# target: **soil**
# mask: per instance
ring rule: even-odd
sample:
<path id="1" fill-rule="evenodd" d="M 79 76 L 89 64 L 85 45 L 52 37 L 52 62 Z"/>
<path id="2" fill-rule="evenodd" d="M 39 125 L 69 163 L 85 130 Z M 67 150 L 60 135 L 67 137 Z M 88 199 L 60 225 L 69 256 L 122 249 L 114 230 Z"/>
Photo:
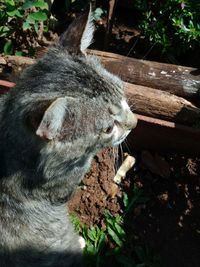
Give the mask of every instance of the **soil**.
<path id="1" fill-rule="evenodd" d="M 114 183 L 113 179 L 115 175 L 115 158 L 117 154 L 117 150 L 112 148 L 108 148 L 101 152 L 94 158 L 90 172 L 86 175 L 83 181 L 81 186 L 78 188 L 76 193 L 73 197 L 68 205 L 71 212 L 75 212 L 78 216 L 82 223 L 89 225 L 99 224 L 103 224 L 103 216 L 106 209 L 111 211 L 113 215 L 115 215 L 120 212 L 120 205 L 118 199 L 120 196 L 120 188 Z"/>
<path id="2" fill-rule="evenodd" d="M 141 151 L 133 154 L 136 158 L 136 165 L 118 187 L 112 180 L 115 174 L 113 153 L 112 149 L 108 149 L 99 154 L 95 158 L 90 173 L 83 179 L 83 184 L 78 190 L 70 202 L 69 206 L 70 212 L 76 213 L 82 222 L 88 225 L 98 224 L 100 227 L 104 227 L 103 216 L 105 209 L 109 210 L 113 215 L 120 214 L 124 208 L 122 202 L 122 195 L 125 191 L 130 197 L 133 193 L 133 187 L 136 186 L 142 189 L 144 197 L 149 199 L 144 203 L 133 207 L 128 213 L 124 226 L 129 237 L 127 248 L 133 246 L 131 242 L 144 244 L 159 255 L 163 267 L 200 267 L 200 158 L 189 158 L 182 155 L 160 155 L 155 152 Z M 133 230 L 135 236 L 130 239 Z M 114 264 L 109 266 L 120 266 Z"/>

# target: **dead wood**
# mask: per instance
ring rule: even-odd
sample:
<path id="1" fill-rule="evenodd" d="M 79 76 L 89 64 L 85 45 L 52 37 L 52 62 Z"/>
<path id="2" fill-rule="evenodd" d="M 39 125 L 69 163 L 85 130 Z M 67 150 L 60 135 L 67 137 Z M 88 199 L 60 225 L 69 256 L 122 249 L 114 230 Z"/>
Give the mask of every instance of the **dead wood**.
<path id="1" fill-rule="evenodd" d="M 176 95 L 188 98 L 195 98 L 200 92 L 200 72 L 193 68 L 175 65 L 155 62 L 130 58 L 116 54 L 105 52 L 100 51 L 90 50 L 90 53 L 95 55 L 99 57 L 104 66 L 110 71 L 115 74 L 119 75 L 124 81 L 153 88 L 154 88 L 172 93 Z"/>
<path id="2" fill-rule="evenodd" d="M 129 101 L 129 104 L 134 108 L 132 108 L 134 112 L 151 117 L 158 118 L 183 124 L 189 125 L 193 125 L 197 123 L 200 119 L 200 109 L 187 100 L 181 97 L 176 96 L 164 91 L 152 89 L 152 88 L 136 85 L 128 83 L 125 83 L 125 91 Z"/>

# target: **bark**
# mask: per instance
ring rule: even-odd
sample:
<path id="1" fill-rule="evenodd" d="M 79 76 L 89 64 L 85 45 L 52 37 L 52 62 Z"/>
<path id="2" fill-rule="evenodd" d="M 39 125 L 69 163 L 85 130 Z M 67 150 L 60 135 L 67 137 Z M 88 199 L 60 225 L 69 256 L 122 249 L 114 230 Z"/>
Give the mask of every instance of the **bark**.
<path id="1" fill-rule="evenodd" d="M 151 117 L 163 119 L 165 120 L 187 125 L 196 125 L 200 120 L 200 109 L 184 98 L 173 95 L 167 92 L 133 84 L 125 83 L 125 91 L 131 107 L 134 112 Z"/>
<path id="2" fill-rule="evenodd" d="M 175 65 L 155 62 L 126 57 L 116 54 L 105 52 L 100 51 L 90 50 L 90 53 L 95 55 L 99 57 L 104 66 L 111 72 L 119 76 L 125 81 L 128 82 L 153 88 L 169 92 L 174 94 L 180 96 L 188 98 L 194 98 L 198 96 L 200 92 L 200 71 L 193 68 Z"/>

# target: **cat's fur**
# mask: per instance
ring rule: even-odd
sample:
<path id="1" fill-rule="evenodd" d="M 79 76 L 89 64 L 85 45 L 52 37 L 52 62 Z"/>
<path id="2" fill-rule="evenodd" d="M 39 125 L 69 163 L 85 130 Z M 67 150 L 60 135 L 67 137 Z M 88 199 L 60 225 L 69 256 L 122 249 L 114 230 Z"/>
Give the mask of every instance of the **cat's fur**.
<path id="1" fill-rule="evenodd" d="M 86 56 L 85 51 L 91 40 L 92 28 L 90 24 L 90 16 L 89 12 L 76 20 L 60 39 L 38 63 L 27 69 L 19 80 L 16 87 L 0 100 L 0 139 L 2 162 L 6 162 L 2 168 L 0 182 L 0 267 L 57 267 L 82 266 L 81 259 L 81 247 L 79 237 L 74 231 L 69 219 L 66 209 L 66 202 L 89 168 L 93 157 L 101 148 L 110 145 L 116 145 L 121 142 L 135 125 L 137 121 L 125 101 L 122 83 L 118 78 L 105 70 L 95 58 Z"/>

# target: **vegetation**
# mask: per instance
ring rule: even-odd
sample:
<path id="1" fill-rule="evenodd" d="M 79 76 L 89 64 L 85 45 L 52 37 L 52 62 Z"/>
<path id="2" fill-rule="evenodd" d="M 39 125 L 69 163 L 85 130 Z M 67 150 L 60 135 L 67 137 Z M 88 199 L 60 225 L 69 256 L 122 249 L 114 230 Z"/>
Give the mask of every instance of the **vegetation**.
<path id="1" fill-rule="evenodd" d="M 136 242 L 136 234 L 134 230 L 133 217 L 131 220 L 127 219 L 131 212 L 140 204 L 144 203 L 148 200 L 143 194 L 142 190 L 136 187 L 134 187 L 132 192 L 129 197 L 125 192 L 123 199 L 124 207 L 124 211 L 122 215 L 113 216 L 109 211 L 105 211 L 104 217 L 105 229 L 103 229 L 96 225 L 89 227 L 82 224 L 76 215 L 71 215 L 71 219 L 76 229 L 84 238 L 86 242 L 86 246 L 84 250 L 84 256 L 87 267 L 93 267 L 104 266 L 109 263 L 113 266 L 134 267 L 159 267 L 161 266 L 159 257 L 154 253 L 144 244 L 142 245 Z"/>
<path id="2" fill-rule="evenodd" d="M 200 2 L 193 0 L 170 0 L 162 1 L 154 0 L 150 1 L 144 0 L 138 0 L 133 2 L 135 2 L 135 6 L 142 15 L 142 19 L 140 21 L 138 26 L 140 27 L 146 39 L 152 44 L 156 46 L 160 53 L 164 54 L 170 62 L 176 63 L 176 58 L 184 53 L 193 51 L 199 47 L 200 39 L 200 19 L 199 15 L 200 9 Z"/>
<path id="3" fill-rule="evenodd" d="M 30 56 L 34 54 L 34 49 L 36 40 L 40 38 L 44 31 L 48 30 L 47 24 L 48 14 L 48 7 L 47 3 L 43 0 L 29 1 L 31 0 L 0 0 L 0 41 L 1 45 L 0 48 L 6 55 L 10 54 L 23 55 L 28 55 Z"/>
<path id="4" fill-rule="evenodd" d="M 200 45 L 200 19 L 199 15 L 200 9 L 200 5 L 199 1 L 193 0 L 170 0 L 162 1 L 154 0 L 150 1 L 146 0 L 137 0 L 132 3 L 133 10 L 137 12 L 139 18 L 134 26 L 141 29 L 141 34 L 144 36 L 149 48 L 155 46 L 158 54 L 160 54 L 170 62 L 176 63 L 178 58 L 185 53 L 195 51 Z M 45 0 L 0 0 L 0 9 L 2 10 L 0 14 L 0 52 L 7 54 L 27 55 L 31 57 L 34 53 L 34 49 L 37 45 L 38 40 L 40 40 L 44 32 L 48 32 L 49 18 L 50 13 L 47 4 Z M 54 5 L 64 17 L 72 10 L 79 13 L 85 5 L 86 0 L 66 0 L 62 2 L 56 1 Z M 95 0 L 97 8 L 94 14 L 96 20 L 99 20 L 101 16 L 106 14 L 104 10 L 108 1 L 104 0 L 99 1 Z"/>

